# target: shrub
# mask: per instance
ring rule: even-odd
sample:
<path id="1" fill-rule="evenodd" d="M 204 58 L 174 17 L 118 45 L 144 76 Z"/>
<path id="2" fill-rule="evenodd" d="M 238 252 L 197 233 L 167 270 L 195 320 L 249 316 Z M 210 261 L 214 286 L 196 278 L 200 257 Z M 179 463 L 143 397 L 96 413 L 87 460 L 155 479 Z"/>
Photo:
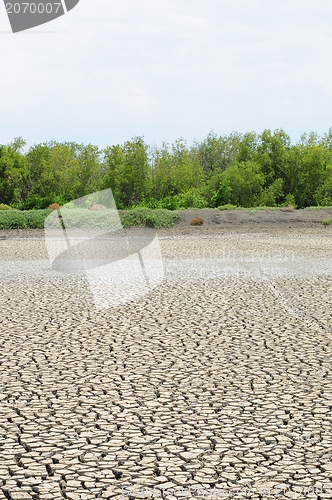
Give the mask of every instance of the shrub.
<path id="1" fill-rule="evenodd" d="M 330 225 L 331 224 L 331 220 L 329 219 L 324 219 L 322 222 L 324 226 Z"/>
<path id="2" fill-rule="evenodd" d="M 199 226 L 203 225 L 204 221 L 201 217 L 195 217 L 191 222 L 190 224 L 194 226 Z"/>
<path id="3" fill-rule="evenodd" d="M 1 203 L 0 206 L 0 210 L 11 210 L 11 207 L 8 205 Z"/>
<path id="4" fill-rule="evenodd" d="M 160 207 L 161 209 L 170 210 L 172 211 L 177 209 L 177 205 L 175 197 L 171 196 L 169 196 L 161 200 L 161 204 Z"/>
<path id="5" fill-rule="evenodd" d="M 319 186 L 315 193 L 314 200 L 316 204 L 324 207 L 332 205 L 332 168 L 328 168 L 328 176 L 323 184 Z"/>
<path id="6" fill-rule="evenodd" d="M 0 212 L 0 229 L 44 229 L 44 222 L 46 218 L 51 212 L 50 210 L 38 210 L 28 211 L 22 212 L 14 210 L 7 211 Z"/>
<path id="7" fill-rule="evenodd" d="M 174 226 L 178 220 L 179 216 L 176 212 L 163 209 L 158 209 L 154 210 L 143 208 L 136 208 L 136 209 L 125 211 L 119 211 L 121 222 L 124 227 L 133 226 L 145 226 L 157 228 L 168 227 Z"/>
<path id="8" fill-rule="evenodd" d="M 48 209 L 52 210 L 56 210 L 60 209 L 60 205 L 56 203 L 54 203 L 50 205 L 49 204 Z"/>
<path id="9" fill-rule="evenodd" d="M 282 206 L 287 207 L 291 205 L 293 205 L 295 209 L 297 206 L 295 202 L 295 198 L 294 195 L 288 193 L 283 204 L 282 205 Z"/>
<path id="10" fill-rule="evenodd" d="M 273 207 L 277 205 L 277 203 L 283 199 L 283 179 L 278 178 L 271 184 L 266 188 L 262 191 L 260 198 L 260 206 L 266 206 Z M 288 204 L 292 203 L 288 200 Z"/>
<path id="11" fill-rule="evenodd" d="M 28 224 L 26 216 L 24 216 L 22 212 L 10 211 L 5 211 L 0 214 L 0 229 L 24 229 L 28 228 Z"/>
<path id="12" fill-rule="evenodd" d="M 150 227 L 155 228 L 157 224 L 157 220 L 156 217 L 150 214 L 147 214 L 146 217 L 145 222 L 148 227 Z"/>
<path id="13" fill-rule="evenodd" d="M 243 161 L 235 163 L 222 172 L 219 188 L 214 194 L 211 199 L 211 206 L 216 207 L 229 203 L 244 207 L 249 207 L 254 205 L 258 205 L 257 201 L 260 198 L 265 180 L 265 178 L 260 165 L 252 161 Z"/>
<path id="14" fill-rule="evenodd" d="M 24 201 L 17 204 L 17 208 L 24 210 L 41 210 L 46 209 L 52 204 L 57 204 L 61 206 L 66 204 L 67 201 L 62 195 L 56 196 L 52 194 L 46 197 L 41 197 L 37 195 L 32 195 Z"/>
<path id="15" fill-rule="evenodd" d="M 41 197 L 36 195 L 32 195 L 18 206 L 21 210 L 39 210 L 46 209 L 50 204 L 54 202 L 54 201 L 55 200 L 50 197 Z"/>
<path id="16" fill-rule="evenodd" d="M 206 199 L 202 196 L 196 188 L 192 188 L 186 192 L 179 194 L 176 198 L 177 206 L 180 208 L 186 208 L 184 209 L 191 208 L 202 209 L 208 207 L 208 203 Z"/>
<path id="17" fill-rule="evenodd" d="M 160 209 L 162 209 L 162 200 L 158 200 L 155 198 L 149 198 L 147 201 L 144 197 L 143 200 L 139 203 L 134 206 L 133 209 L 138 208 Z M 121 207 L 117 202 L 117 208 L 120 209 L 124 209 L 124 207 Z"/>
<path id="18" fill-rule="evenodd" d="M 57 213 L 51 210 L 35 210 L 27 211 L 5 210 L 0 212 L 0 229 L 43 229 L 46 217 L 53 213 L 53 219 L 49 218 L 47 222 L 48 227 L 58 227 L 58 218 Z M 157 228 L 170 227 L 175 225 L 179 218 L 179 214 L 175 212 L 166 210 L 135 209 L 133 210 L 119 211 L 120 219 L 123 227 L 136 226 L 145 226 Z M 92 212 L 87 209 L 74 210 L 66 211 L 66 226 L 68 227 L 109 229 L 112 222 L 117 225 L 117 218 L 112 219 L 108 211 Z"/>

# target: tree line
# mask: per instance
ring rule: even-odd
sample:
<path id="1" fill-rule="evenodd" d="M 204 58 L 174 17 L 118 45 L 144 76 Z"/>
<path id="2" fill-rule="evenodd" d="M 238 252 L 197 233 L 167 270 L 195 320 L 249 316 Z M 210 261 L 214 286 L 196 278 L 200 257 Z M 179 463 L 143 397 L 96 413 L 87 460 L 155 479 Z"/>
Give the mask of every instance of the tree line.
<path id="1" fill-rule="evenodd" d="M 188 146 L 185 140 L 179 139 L 170 144 L 163 143 L 160 148 L 149 146 L 142 137 L 135 137 L 122 144 L 113 145 L 102 149 L 90 144 L 86 145 L 69 142 L 62 143 L 50 141 L 27 148 L 23 138 L 17 138 L 9 144 L 0 145 L 0 203 L 21 209 L 42 209 L 53 203 L 64 204 L 72 200 L 103 189 L 111 188 L 118 208 L 131 208 L 139 206 L 168 209 L 217 207 L 228 204 L 240 207 L 293 205 L 299 208 L 311 206 L 332 206 L 332 127 L 323 137 L 315 133 L 303 134 L 295 145 L 284 130 L 265 130 L 260 134 L 253 132 L 220 136 L 212 132 L 203 140 Z"/>

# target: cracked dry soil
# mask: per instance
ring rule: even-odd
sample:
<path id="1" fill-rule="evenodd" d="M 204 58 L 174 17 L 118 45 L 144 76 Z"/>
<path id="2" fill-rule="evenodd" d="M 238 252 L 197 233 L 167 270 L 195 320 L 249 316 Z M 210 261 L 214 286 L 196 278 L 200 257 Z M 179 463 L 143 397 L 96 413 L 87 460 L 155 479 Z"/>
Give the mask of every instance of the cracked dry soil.
<path id="1" fill-rule="evenodd" d="M 96 311 L 84 278 L 47 276 L 46 272 L 32 275 L 21 270 L 1 276 L 0 317 L 1 330 L 0 397 L 0 499 L 25 499 L 164 498 L 332 498 L 332 462 L 331 281 L 329 273 L 307 276 L 300 270 L 290 276 L 274 276 L 270 280 L 247 274 L 218 274 L 215 267 L 210 273 L 180 272 L 179 265 L 171 271 L 172 262 L 190 258 L 190 251 L 207 246 L 217 253 L 225 243 L 236 251 L 241 245 L 254 251 L 270 241 L 272 249 L 288 248 L 296 242 L 297 256 L 307 264 L 312 259 L 324 260 L 331 241 L 329 234 L 321 229 L 304 238 L 291 239 L 291 235 L 256 235 L 249 241 L 244 234 L 200 239 L 193 234 L 182 238 L 181 234 L 162 237 L 161 244 L 165 262 L 166 278 L 162 285 L 139 300 L 111 310 Z M 20 260 L 46 259 L 43 239 L 38 235 L 35 240 L 7 239 L 1 242 L 1 263 L 5 268 L 14 252 Z"/>

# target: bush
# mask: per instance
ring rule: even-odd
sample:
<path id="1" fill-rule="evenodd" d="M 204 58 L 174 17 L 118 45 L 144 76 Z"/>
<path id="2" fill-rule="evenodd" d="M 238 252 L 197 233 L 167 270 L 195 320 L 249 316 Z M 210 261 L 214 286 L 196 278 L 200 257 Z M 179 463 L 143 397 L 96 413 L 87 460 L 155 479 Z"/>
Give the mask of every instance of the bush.
<path id="1" fill-rule="evenodd" d="M 67 199 L 66 201 L 62 195 L 58 196 L 50 195 L 46 197 L 41 197 L 37 195 L 32 195 L 27 199 L 23 202 L 17 204 L 17 208 L 28 211 L 29 210 L 43 210 L 48 208 L 52 204 L 57 204 L 61 206 L 67 203 Z"/>
<path id="2" fill-rule="evenodd" d="M 271 184 L 265 189 L 263 191 L 260 196 L 260 205 L 265 206 L 274 207 L 279 202 L 283 199 L 283 179 L 278 178 Z M 288 204 L 292 203 L 289 200 Z"/>
<path id="3" fill-rule="evenodd" d="M 48 209 L 52 210 L 56 210 L 60 209 L 60 205 L 56 203 L 52 203 L 54 204 L 49 205 Z"/>
<path id="4" fill-rule="evenodd" d="M 157 209 L 172 210 L 170 211 L 176 210 L 178 206 L 176 198 L 177 197 L 169 196 L 159 200 L 152 198 L 148 200 L 143 199 L 142 201 L 134 206 L 133 206 L 131 210 L 140 209 Z M 117 207 L 120 209 L 121 208 L 117 203 Z"/>
<path id="5" fill-rule="evenodd" d="M 323 207 L 331 206 L 332 204 L 332 178 L 331 171 L 331 167 L 329 170 L 329 174 L 325 181 L 316 191 L 314 199 L 315 203 Z"/>
<path id="6" fill-rule="evenodd" d="M 222 172 L 219 188 L 214 194 L 211 199 L 211 206 L 216 207 L 227 204 L 231 204 L 244 207 L 259 205 L 256 201 L 260 199 L 262 192 L 265 178 L 260 165 L 252 161 L 244 161 L 235 163 Z"/>
<path id="7" fill-rule="evenodd" d="M 157 209 L 161 209 L 162 207 L 162 200 L 158 200 L 155 198 L 151 198 L 147 200 L 145 199 L 144 199 L 139 203 L 135 205 L 132 209 L 142 208 Z M 117 208 L 120 209 L 125 210 L 125 208 L 121 206 L 117 203 Z"/>
<path id="8" fill-rule="evenodd" d="M 119 211 L 120 217 L 123 227 L 136 226 L 145 226 L 157 228 L 168 227 L 174 226 L 178 220 L 179 216 L 176 212 L 163 209 L 159 209 L 153 210 L 145 208 L 136 208 L 136 209 L 125 211 Z"/>
<path id="9" fill-rule="evenodd" d="M 161 209 L 170 210 L 172 211 L 177 209 L 177 205 L 175 197 L 171 196 L 169 196 L 161 200 L 161 204 L 160 207 Z"/>
<path id="10" fill-rule="evenodd" d="M 204 221 L 201 217 L 195 217 L 191 222 L 190 224 L 194 226 L 199 226 L 203 225 Z"/>
<path id="11" fill-rule="evenodd" d="M 207 200 L 202 196 L 196 188 L 193 188 L 188 191 L 180 194 L 176 196 L 176 204 L 179 209 L 185 208 L 184 209 L 190 208 L 199 209 L 207 208 L 208 204 Z"/>
<path id="12" fill-rule="evenodd" d="M 1 203 L 0 206 L 0 210 L 11 210 L 11 207 L 8 205 Z"/>
<path id="13" fill-rule="evenodd" d="M 22 210 L 38 210 L 47 209 L 47 208 L 50 204 L 54 202 L 54 200 L 50 197 L 44 198 L 36 195 L 32 195 L 27 199 L 23 202 L 22 202 L 17 206 Z"/>
<path id="14" fill-rule="evenodd" d="M 60 219 L 64 226 L 68 229 L 76 228 L 81 229 L 102 229 L 106 230 L 111 229 L 118 229 L 119 223 L 116 211 L 103 210 L 91 211 L 86 208 L 80 208 L 75 210 L 71 209 L 62 208 L 60 214 Z M 57 228 L 59 223 L 59 217 L 56 211 L 53 215 L 47 219 L 47 228 Z"/>
<path id="15" fill-rule="evenodd" d="M 46 218 L 51 212 L 50 210 L 28 211 L 22 212 L 14 210 L 7 211 L 0 212 L 0 229 L 44 229 L 44 222 Z"/>
<path id="16" fill-rule="evenodd" d="M 5 210 L 0 212 L 0 229 L 43 229 L 46 217 L 53 213 L 54 218 L 49 218 L 47 222 L 47 227 L 58 228 L 58 213 L 51 210 L 35 210 L 27 211 Z M 166 210 L 153 210 L 141 208 L 127 211 L 119 211 L 120 219 L 123 227 L 136 226 L 146 226 L 156 228 L 170 227 L 175 225 L 179 218 L 179 214 L 175 212 Z M 81 209 L 75 210 L 67 211 L 65 216 L 66 222 L 66 227 L 75 228 L 92 228 L 109 229 L 113 223 L 116 228 L 117 218 L 112 221 L 112 216 L 107 210 L 93 211 Z"/>
<path id="17" fill-rule="evenodd" d="M 291 204 L 295 209 L 297 206 L 295 202 L 295 198 L 294 195 L 290 194 L 288 194 L 285 198 L 285 200 L 282 206 L 287 207 L 289 207 Z"/>
<path id="18" fill-rule="evenodd" d="M 324 219 L 322 222 L 324 226 L 330 225 L 331 224 L 331 220 L 329 219 Z"/>

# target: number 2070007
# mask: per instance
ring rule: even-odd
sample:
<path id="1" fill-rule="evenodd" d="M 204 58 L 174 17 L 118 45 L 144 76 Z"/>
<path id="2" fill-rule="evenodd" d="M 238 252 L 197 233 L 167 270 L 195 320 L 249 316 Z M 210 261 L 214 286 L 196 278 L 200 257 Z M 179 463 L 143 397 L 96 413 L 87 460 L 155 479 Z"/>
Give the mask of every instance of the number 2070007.
<path id="1" fill-rule="evenodd" d="M 27 2 L 25 3 L 6 3 L 6 10 L 8 14 L 14 14 L 25 13 L 38 14 L 36 13 L 42 14 L 44 13 L 51 14 L 54 12 L 56 15 L 63 4 L 61 2 L 57 3 L 46 3 L 48 4 L 40 3 Z"/>

